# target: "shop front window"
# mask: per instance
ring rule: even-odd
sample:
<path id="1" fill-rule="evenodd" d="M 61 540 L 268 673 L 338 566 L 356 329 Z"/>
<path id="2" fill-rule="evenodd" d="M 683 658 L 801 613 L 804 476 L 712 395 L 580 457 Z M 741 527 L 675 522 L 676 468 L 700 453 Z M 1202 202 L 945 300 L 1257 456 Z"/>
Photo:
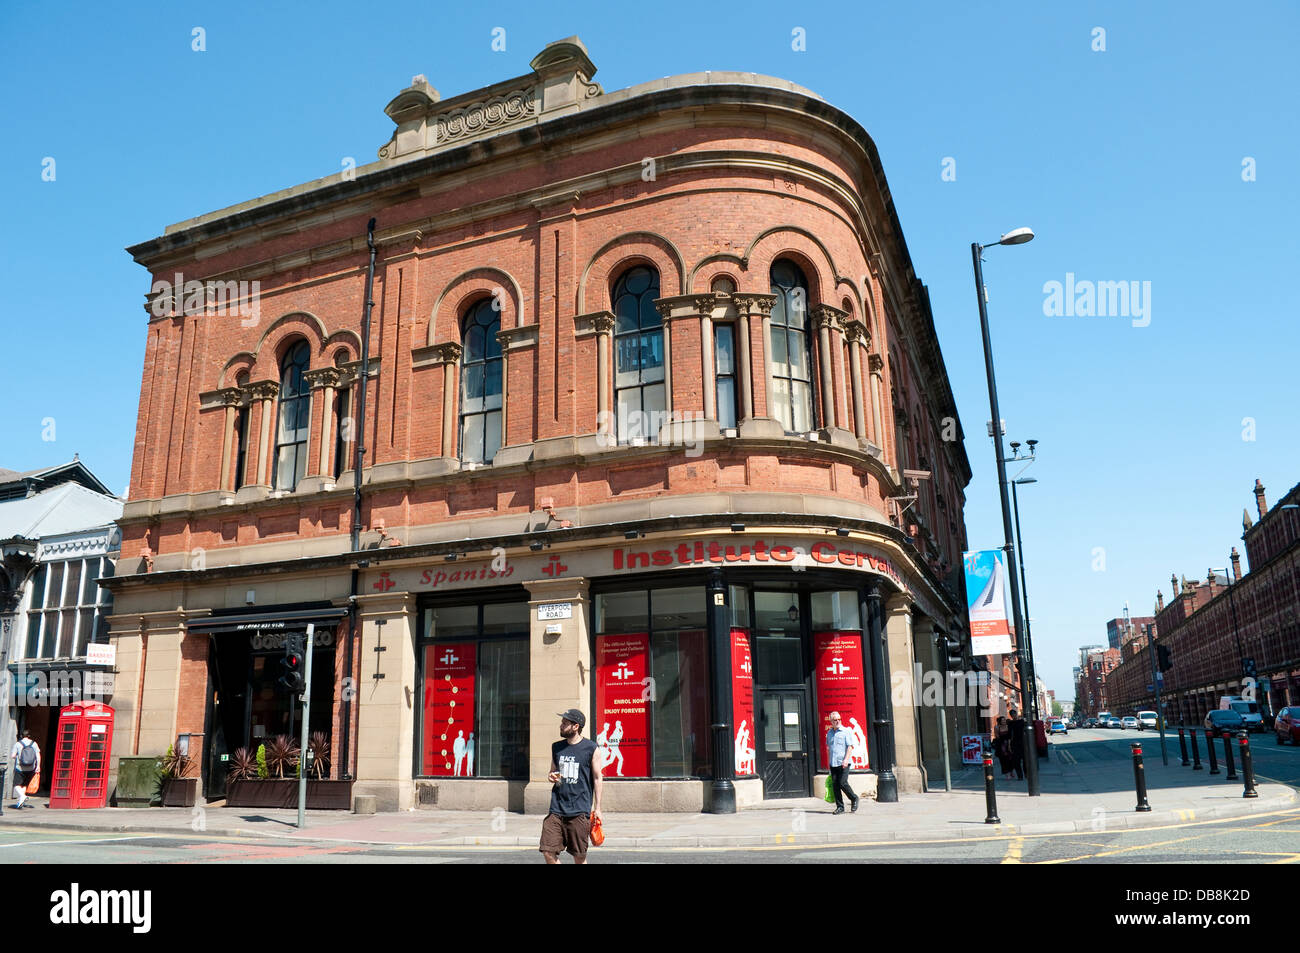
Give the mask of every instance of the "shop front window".
<path id="1" fill-rule="evenodd" d="M 702 586 L 599 594 L 596 598 L 596 659 L 595 702 L 590 728 L 604 758 L 605 777 L 689 777 L 709 774 L 709 683 L 705 593 Z"/>
<path id="2" fill-rule="evenodd" d="M 521 602 L 444 605 L 427 608 L 423 613 L 422 654 L 424 697 L 422 713 L 420 774 L 424 776 L 523 779 L 528 778 L 529 710 L 529 604 Z"/>

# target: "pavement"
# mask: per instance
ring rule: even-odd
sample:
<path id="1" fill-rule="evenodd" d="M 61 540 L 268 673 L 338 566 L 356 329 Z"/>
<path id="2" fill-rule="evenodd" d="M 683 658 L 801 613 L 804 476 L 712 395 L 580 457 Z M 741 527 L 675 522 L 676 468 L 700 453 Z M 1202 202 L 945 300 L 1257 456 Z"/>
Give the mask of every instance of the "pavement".
<path id="1" fill-rule="evenodd" d="M 1040 761 L 1041 797 L 1029 798 L 1025 782 L 996 780 L 996 804 L 1001 823 L 988 824 L 982 767 L 968 767 L 953 771 L 953 790 L 944 792 L 942 777 L 930 780 L 939 790 L 921 794 L 900 793 L 897 803 L 879 803 L 863 798 L 859 812 L 832 816 L 833 806 L 814 798 L 767 801 L 732 815 L 650 813 L 605 814 L 607 848 L 743 847 L 782 844 L 859 844 L 875 842 L 935 841 L 1133 829 L 1270 813 L 1300 808 L 1296 788 L 1280 783 L 1257 783 L 1258 798 L 1244 799 L 1242 782 L 1181 766 L 1175 734 L 1168 767 L 1161 764 L 1158 742 L 1149 744 L 1144 766 L 1151 812 L 1137 812 L 1132 759 L 1112 742 L 1083 739 L 1051 744 L 1049 757 Z M 83 832 L 214 836 L 279 837 L 291 840 L 417 847 L 464 846 L 535 847 L 543 818 L 497 810 L 490 812 L 424 810 L 363 815 L 334 811 L 308 811 L 304 830 L 296 829 L 297 812 L 225 807 L 50 810 L 40 798 L 37 807 L 15 811 L 7 797 L 0 826 Z"/>

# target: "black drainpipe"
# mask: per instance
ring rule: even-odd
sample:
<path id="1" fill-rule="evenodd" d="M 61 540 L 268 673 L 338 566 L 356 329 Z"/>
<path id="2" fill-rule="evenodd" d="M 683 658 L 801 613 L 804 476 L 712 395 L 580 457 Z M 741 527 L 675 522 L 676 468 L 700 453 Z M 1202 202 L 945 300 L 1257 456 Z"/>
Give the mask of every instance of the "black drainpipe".
<path id="1" fill-rule="evenodd" d="M 365 304 L 362 329 L 361 358 L 357 391 L 355 436 L 357 440 L 354 479 L 354 501 L 350 545 L 352 553 L 357 554 L 360 548 L 363 458 L 365 453 L 364 428 L 368 372 L 369 350 L 373 281 L 376 257 L 376 247 L 374 241 L 375 218 L 370 218 L 367 227 L 367 242 L 369 258 L 365 292 Z M 355 563 L 351 573 L 349 608 L 349 633 L 346 649 L 344 691 L 344 715 L 342 727 L 342 756 L 340 760 L 343 780 L 351 779 L 350 742 L 352 719 L 352 699 L 359 691 L 353 683 L 353 661 L 358 633 L 358 608 L 356 598 L 359 593 L 360 572 Z"/>

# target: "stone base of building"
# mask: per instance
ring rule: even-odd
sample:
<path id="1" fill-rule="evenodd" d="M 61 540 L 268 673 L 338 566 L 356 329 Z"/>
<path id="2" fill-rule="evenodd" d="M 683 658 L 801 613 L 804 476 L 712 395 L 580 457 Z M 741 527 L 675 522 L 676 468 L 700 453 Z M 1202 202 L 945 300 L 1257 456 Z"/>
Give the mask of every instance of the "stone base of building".
<path id="1" fill-rule="evenodd" d="M 873 773 L 851 774 L 850 779 L 850 784 L 856 794 L 862 799 L 875 799 L 877 787 L 877 775 Z M 814 795 L 820 799 L 823 795 L 829 773 L 820 773 L 815 776 L 814 783 Z"/>
<path id="2" fill-rule="evenodd" d="M 415 780 L 415 809 L 489 811 L 500 808 L 517 813 L 524 811 L 526 781 L 462 779 L 430 780 Z"/>

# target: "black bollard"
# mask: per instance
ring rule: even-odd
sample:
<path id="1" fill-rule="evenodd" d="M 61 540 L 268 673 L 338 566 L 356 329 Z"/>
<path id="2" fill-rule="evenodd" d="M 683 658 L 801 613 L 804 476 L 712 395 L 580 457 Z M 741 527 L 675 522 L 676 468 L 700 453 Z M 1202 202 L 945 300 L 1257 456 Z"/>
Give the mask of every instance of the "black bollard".
<path id="1" fill-rule="evenodd" d="M 1182 762 L 1182 766 L 1188 766 L 1190 763 L 1186 745 L 1185 728 L 1180 726 L 1178 730 L 1180 747 Z"/>
<path id="2" fill-rule="evenodd" d="M 1215 747 L 1215 736 L 1211 729 L 1207 728 L 1205 731 L 1207 746 L 1208 756 L 1210 763 L 1210 774 L 1215 775 L 1220 773 L 1218 766 L 1217 757 Z"/>
<path id="3" fill-rule="evenodd" d="M 1250 746 L 1247 732 L 1243 730 L 1238 733 L 1244 781 L 1244 798 L 1254 798 L 1259 797 L 1256 789 L 1253 771 L 1253 756 Z"/>
<path id="4" fill-rule="evenodd" d="M 1148 801 L 1146 781 L 1141 746 L 1140 742 L 1132 742 L 1130 746 L 1133 754 L 1134 772 L 1137 797 L 1136 812 L 1150 812 L 1152 809 Z"/>
<path id="5" fill-rule="evenodd" d="M 0 757 L 0 816 L 3 816 L 3 802 L 6 791 L 7 770 L 8 766 L 7 761 Z"/>
<path id="6" fill-rule="evenodd" d="M 1204 770 L 1200 760 L 1199 750 L 1197 738 L 1197 731 L 1194 727 L 1189 733 L 1192 749 L 1192 753 L 1194 762 L 1193 767 L 1194 770 Z"/>
<path id="7" fill-rule="evenodd" d="M 1238 780 L 1232 750 L 1232 733 L 1225 729 L 1222 734 L 1225 750 L 1225 760 L 1227 768 L 1227 773 L 1225 779 L 1231 781 Z"/>
<path id="8" fill-rule="evenodd" d="M 991 755 L 985 754 L 983 759 L 986 795 L 986 804 L 987 814 L 985 824 L 996 824 L 1001 823 L 997 813 L 993 771 Z"/>

